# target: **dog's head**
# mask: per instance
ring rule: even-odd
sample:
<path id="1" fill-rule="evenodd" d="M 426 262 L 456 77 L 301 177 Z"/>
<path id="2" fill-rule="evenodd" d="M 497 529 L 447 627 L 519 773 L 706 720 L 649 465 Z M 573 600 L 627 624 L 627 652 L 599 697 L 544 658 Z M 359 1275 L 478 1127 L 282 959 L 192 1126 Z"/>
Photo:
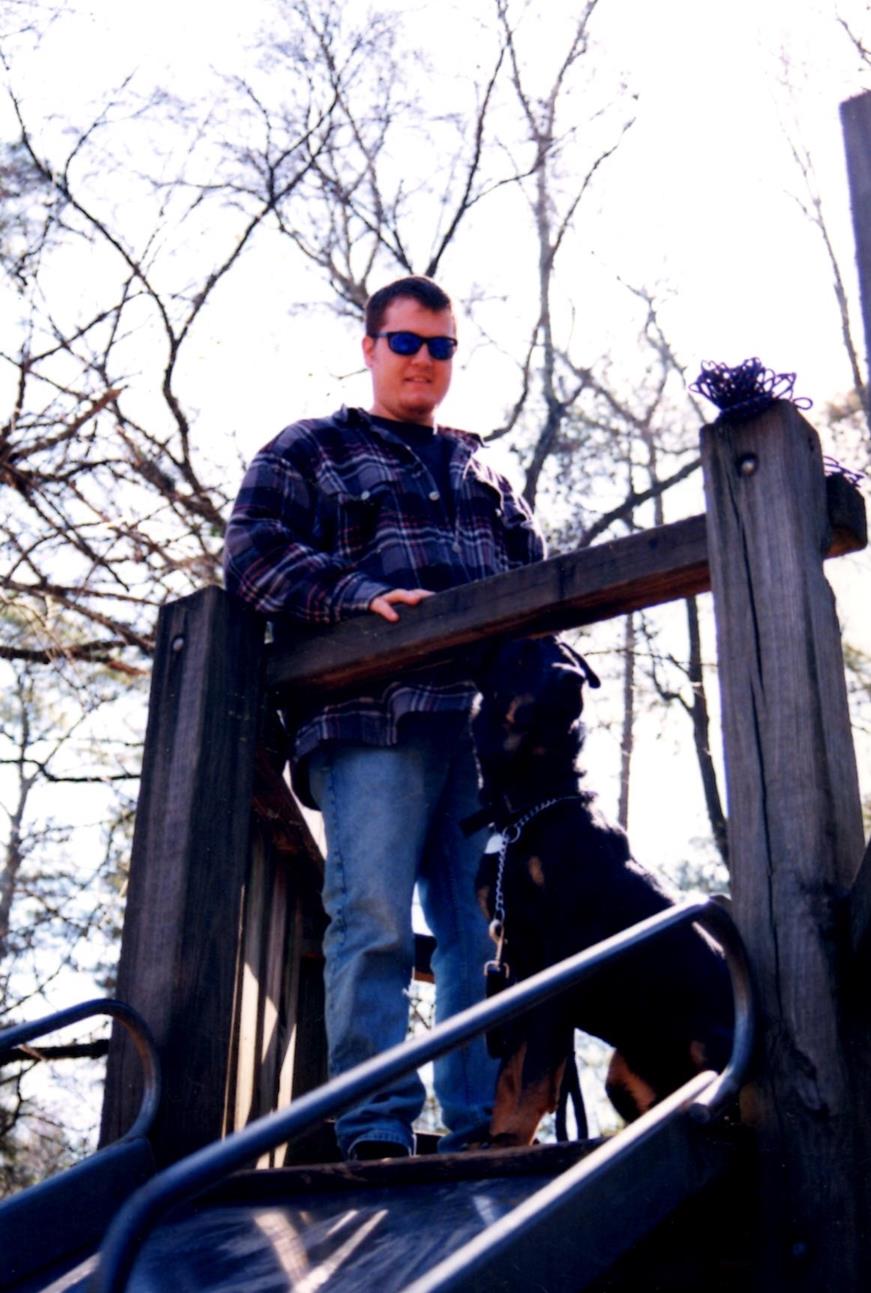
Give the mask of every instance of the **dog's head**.
<path id="1" fill-rule="evenodd" d="M 582 716 L 584 684 L 599 688 L 599 680 L 584 658 L 555 636 L 505 641 L 484 662 L 476 678 L 480 693 L 473 722 L 473 731 L 485 789 L 511 775 L 516 777 L 547 762 L 572 767 L 583 743 Z"/>
<path id="2" fill-rule="evenodd" d="M 599 679 L 584 659 L 560 639 L 550 636 L 504 642 L 487 656 L 475 676 L 480 690 L 472 725 L 482 779 L 482 801 L 495 820 L 520 806 L 530 795 L 535 799 L 574 774 L 582 743 L 583 685 L 600 686 Z M 491 1039 L 501 1059 L 490 1142 L 499 1145 L 530 1144 L 542 1115 L 555 1107 L 566 1059 L 573 1043 L 573 1028 L 562 1001 L 544 1003 L 530 1013 L 501 1027 Z M 546 905 L 555 898 L 547 884 L 542 859 L 516 854 L 504 877 L 506 904 L 512 913 L 507 955 L 516 976 L 522 979 L 554 960 L 547 945 L 550 927 Z M 481 862 L 477 883 L 479 901 L 489 920 L 493 916 L 496 856 L 488 853 Z"/>

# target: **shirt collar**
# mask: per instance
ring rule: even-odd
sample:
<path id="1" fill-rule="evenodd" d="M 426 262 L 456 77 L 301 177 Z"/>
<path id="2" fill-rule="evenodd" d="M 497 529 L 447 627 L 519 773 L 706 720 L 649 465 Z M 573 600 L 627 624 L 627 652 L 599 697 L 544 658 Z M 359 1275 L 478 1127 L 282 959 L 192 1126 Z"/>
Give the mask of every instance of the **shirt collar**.
<path id="1" fill-rule="evenodd" d="M 343 405 L 335 415 L 335 421 L 340 425 L 361 425 L 374 434 L 393 442 L 405 444 L 400 435 L 392 433 L 383 422 L 375 423 L 367 411 L 358 407 L 348 407 Z M 474 453 L 483 446 L 483 439 L 477 434 L 442 424 L 438 424 L 439 433 L 448 435 L 467 447 L 469 453 Z"/>

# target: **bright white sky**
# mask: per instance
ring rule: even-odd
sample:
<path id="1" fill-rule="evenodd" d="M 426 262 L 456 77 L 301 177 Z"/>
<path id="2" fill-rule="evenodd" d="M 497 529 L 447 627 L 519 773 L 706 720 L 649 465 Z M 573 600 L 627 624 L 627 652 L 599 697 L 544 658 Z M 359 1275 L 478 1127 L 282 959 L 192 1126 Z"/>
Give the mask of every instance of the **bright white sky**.
<path id="1" fill-rule="evenodd" d="M 608 217 L 594 229 L 594 246 L 604 274 L 618 272 L 631 283 L 669 284 L 675 294 L 667 317 L 689 363 L 708 358 L 734 362 L 756 353 L 772 368 L 798 371 L 800 388 L 820 400 L 848 382 L 820 246 L 798 217 L 789 191 L 797 182 L 782 144 L 783 100 L 777 89 L 781 48 L 788 54 L 803 133 L 815 149 L 820 181 L 840 247 L 850 246 L 838 103 L 857 89 L 856 60 L 835 15 L 866 8 L 851 0 L 602 0 L 593 24 L 604 54 L 639 95 L 639 118 L 608 173 Z M 58 25 L 58 40 L 42 46 L 36 80 L 28 80 L 27 97 L 34 101 L 40 92 L 71 106 L 96 87 L 118 84 L 125 73 L 138 67 L 148 79 L 164 68 L 167 85 L 189 91 L 209 84 L 212 66 L 226 73 L 243 69 L 244 49 L 273 10 L 268 1 L 153 0 L 144 6 L 114 0 L 74 0 L 82 19 L 72 59 L 69 28 Z M 468 36 L 470 18 L 491 13 L 489 0 L 462 5 L 446 0 L 436 8 L 413 0 L 391 0 L 423 39 L 431 57 L 455 74 L 464 55 L 474 71 Z M 480 403 L 473 383 L 459 382 L 453 405 L 469 423 Z M 563 0 L 549 0 L 543 11 L 555 28 L 576 6 Z M 553 42 L 541 42 L 548 75 L 553 65 Z M 528 27 L 530 44 L 541 40 L 541 23 Z M 484 406 L 481 417 L 492 420 L 493 410 Z M 356 361 L 355 338 L 349 356 Z"/>
<path id="2" fill-rule="evenodd" d="M 596 264 L 579 266 L 576 308 L 587 319 L 602 317 L 597 278 L 611 290 L 617 273 L 630 283 L 663 290 L 663 319 L 682 357 L 694 372 L 704 358 L 736 363 L 753 354 L 778 371 L 797 371 L 797 389 L 820 402 L 849 384 L 826 262 L 818 238 L 800 217 L 791 193 L 798 182 L 782 140 L 786 101 L 779 88 L 781 50 L 787 51 L 801 132 L 813 148 L 833 233 L 849 267 L 852 250 L 838 103 L 859 88 L 858 61 L 835 15 L 867 8 L 860 0 L 627 0 L 600 0 L 593 29 L 602 49 L 603 74 L 619 70 L 639 97 L 638 119 L 607 171 L 607 208 L 587 226 Z M 31 75 L 15 78 L 33 113 L 50 104 L 76 118 L 78 103 L 120 82 L 131 70 L 183 93 L 214 85 L 211 73 L 245 71 L 245 50 L 275 11 L 269 0 L 153 0 L 146 6 L 107 0 L 71 0 L 80 17 L 75 36 L 65 20 L 43 44 Z M 213 369 L 217 433 L 228 423 L 247 457 L 287 418 L 366 397 L 365 379 L 345 380 L 359 368 L 358 338 L 349 334 L 326 358 L 316 335 L 295 346 L 293 408 L 287 405 L 287 357 L 277 342 L 287 326 L 286 301 L 294 289 L 251 260 L 245 288 L 252 325 Z M 490 0 L 462 4 L 445 0 L 436 8 L 419 0 L 387 0 L 419 35 L 436 67 L 452 76 L 475 72 L 476 50 L 469 23 L 492 12 Z M 493 392 L 477 358 L 469 374 L 460 371 L 444 414 L 447 421 L 484 429 L 499 420 Z M 531 21 L 524 49 L 542 49 L 543 75 L 550 76 L 559 50 L 559 27 L 576 9 L 564 0 L 551 0 L 541 8 L 552 36 L 542 40 L 542 22 Z M 511 259 L 510 230 L 495 227 L 478 251 Z M 501 312 L 502 342 L 510 349 L 511 310 Z M 459 297 L 464 284 L 447 283 Z"/>
<path id="3" fill-rule="evenodd" d="M 669 282 L 679 290 L 674 316 L 698 338 L 699 356 L 739 360 L 758 348 L 769 367 L 798 369 L 804 385 L 821 398 L 843 370 L 836 328 L 825 339 L 810 322 L 822 270 L 815 238 L 804 235 L 787 191 L 796 185 L 782 143 L 783 106 L 777 90 L 781 49 L 787 52 L 804 136 L 814 145 L 821 184 L 843 246 L 847 232 L 846 189 L 837 109 L 840 101 L 857 90 L 856 59 L 835 15 L 867 7 L 844 0 L 600 0 L 593 27 L 604 53 L 640 96 L 638 122 L 622 146 L 615 168 L 622 177 L 622 200 L 609 199 L 606 241 L 598 229 L 597 252 L 605 264 L 633 282 Z M 116 0 L 75 0 L 82 15 L 81 38 L 71 60 L 68 30 L 41 52 L 42 88 L 70 103 L 96 86 L 115 84 L 136 67 L 148 76 L 165 66 L 168 86 L 190 91 L 208 83 L 212 66 L 224 72 L 241 70 L 244 48 L 273 10 L 269 1 L 152 0 L 148 5 L 119 4 Z M 455 72 L 464 49 L 473 72 L 474 56 L 468 50 L 469 18 L 491 12 L 489 0 L 459 6 L 445 0 L 436 9 L 417 0 L 393 0 L 387 5 L 406 15 L 412 31 L 421 31 L 430 56 Z M 543 10 L 555 26 L 576 7 L 565 0 L 550 0 Z M 553 65 L 552 46 L 541 42 L 548 73 Z M 541 23 L 529 26 L 530 42 L 541 40 Z"/>

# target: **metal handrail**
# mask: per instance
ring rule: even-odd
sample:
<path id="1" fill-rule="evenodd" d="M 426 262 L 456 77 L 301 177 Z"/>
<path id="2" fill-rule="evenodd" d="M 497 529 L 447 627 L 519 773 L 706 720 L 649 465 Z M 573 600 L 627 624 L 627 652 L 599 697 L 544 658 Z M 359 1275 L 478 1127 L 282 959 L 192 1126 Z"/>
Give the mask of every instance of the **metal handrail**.
<path id="1" fill-rule="evenodd" d="M 133 1123 L 121 1138 L 121 1142 L 144 1136 L 148 1133 L 155 1117 L 160 1100 L 161 1082 L 159 1059 L 153 1036 L 143 1018 L 131 1007 L 124 1002 L 114 998 L 100 998 L 89 1000 L 31 1021 L 0 1030 L 0 1053 L 6 1052 L 40 1037 L 94 1016 L 104 1015 L 120 1021 L 130 1035 L 139 1056 L 143 1072 L 143 1093 L 139 1111 Z"/>
<path id="2" fill-rule="evenodd" d="M 707 928 L 723 946 L 731 976 L 735 1022 L 732 1052 L 725 1068 L 719 1075 L 710 1072 L 707 1086 L 699 1080 L 692 1104 L 693 1116 L 705 1122 L 739 1090 L 752 1054 L 754 1025 L 751 983 L 745 950 L 723 899 L 710 898 L 682 904 L 642 921 L 630 929 L 605 940 L 444 1021 L 428 1033 L 399 1044 L 299 1098 L 287 1108 L 268 1114 L 218 1143 L 211 1144 L 170 1166 L 141 1188 L 119 1212 L 108 1231 L 91 1285 L 92 1293 L 120 1293 L 147 1232 L 173 1205 L 200 1193 L 220 1179 L 328 1117 L 350 1107 L 394 1079 L 574 985 L 612 959 L 677 926 L 693 922 Z"/>

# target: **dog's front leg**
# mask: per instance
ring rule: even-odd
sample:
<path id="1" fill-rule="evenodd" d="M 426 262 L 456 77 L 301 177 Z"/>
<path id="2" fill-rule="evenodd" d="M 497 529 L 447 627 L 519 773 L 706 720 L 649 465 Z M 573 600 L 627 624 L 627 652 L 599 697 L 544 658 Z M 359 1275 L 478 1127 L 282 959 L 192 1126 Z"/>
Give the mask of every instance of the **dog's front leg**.
<path id="1" fill-rule="evenodd" d="M 631 1068 L 622 1054 L 616 1049 L 611 1058 L 605 1083 L 606 1094 L 617 1112 L 627 1123 L 633 1121 L 647 1111 L 661 1098 L 652 1087 Z"/>
<path id="2" fill-rule="evenodd" d="M 532 1078 L 524 1075 L 527 1056 L 527 1043 L 523 1042 L 513 1054 L 503 1062 L 498 1077 L 491 1128 L 491 1142 L 505 1146 L 519 1146 L 532 1144 L 539 1124 L 544 1115 L 556 1109 L 566 1061 L 562 1060 L 555 1067 Z"/>

